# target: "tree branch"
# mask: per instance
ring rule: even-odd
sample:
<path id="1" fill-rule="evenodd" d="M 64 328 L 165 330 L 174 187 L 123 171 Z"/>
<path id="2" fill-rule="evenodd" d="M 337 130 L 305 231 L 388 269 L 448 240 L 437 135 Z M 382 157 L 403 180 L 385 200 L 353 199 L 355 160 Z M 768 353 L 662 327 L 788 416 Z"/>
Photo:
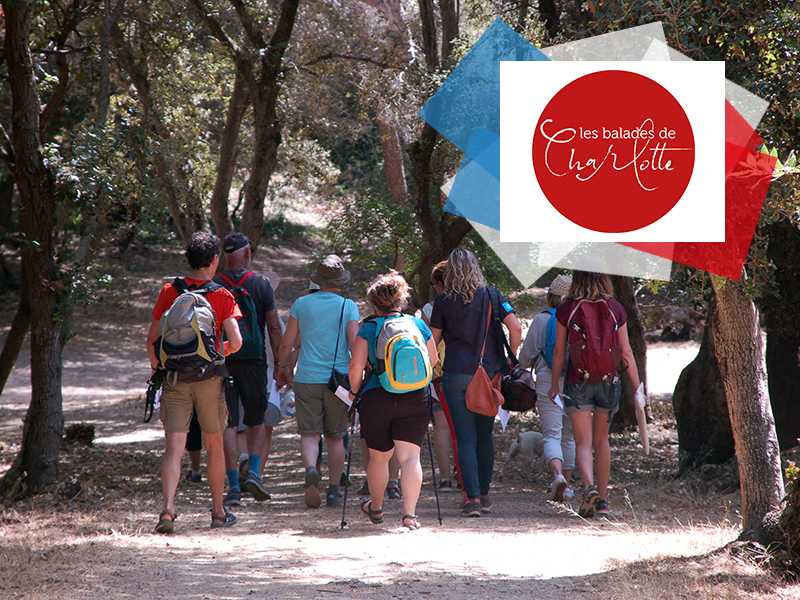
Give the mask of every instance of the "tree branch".
<path id="1" fill-rule="evenodd" d="M 266 42 L 258 29 L 254 25 L 247 12 L 246 8 L 241 0 L 230 0 L 233 6 L 245 33 L 255 47 L 262 49 L 266 47 Z"/>
<path id="2" fill-rule="evenodd" d="M 195 7 L 198 13 L 209 29 L 210 33 L 236 56 L 240 55 L 242 50 L 234 40 L 229 36 L 225 32 L 219 24 L 206 9 L 202 0 L 190 0 L 191 4 Z"/>

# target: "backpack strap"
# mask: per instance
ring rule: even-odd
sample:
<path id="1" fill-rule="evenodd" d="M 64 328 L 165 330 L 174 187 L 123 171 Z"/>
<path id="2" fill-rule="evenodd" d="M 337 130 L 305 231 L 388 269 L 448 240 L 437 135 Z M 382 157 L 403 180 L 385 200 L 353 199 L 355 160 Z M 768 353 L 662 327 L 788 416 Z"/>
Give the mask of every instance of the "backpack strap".
<path id="1" fill-rule="evenodd" d="M 231 288 L 237 286 L 242 286 L 249 277 L 255 273 L 252 271 L 247 271 L 239 280 L 235 282 L 228 276 L 224 272 L 217 275 L 226 282 Z"/>
<path id="2" fill-rule="evenodd" d="M 336 343 L 332 367 L 332 371 L 335 370 L 336 362 L 338 355 L 338 347 L 340 336 L 344 310 L 347 301 L 346 297 L 343 301 L 340 314 L 339 325 L 338 324 Z"/>
<path id="3" fill-rule="evenodd" d="M 188 292 L 190 288 L 183 278 L 177 277 L 172 282 L 173 287 L 177 290 L 179 295 Z"/>
<path id="4" fill-rule="evenodd" d="M 549 314 L 550 316 L 548 320 L 548 323 L 545 329 L 545 345 L 547 340 L 547 329 L 549 329 L 550 318 L 555 318 L 556 308 L 549 308 L 544 310 L 539 314 Z M 539 355 L 544 359 L 546 364 L 545 348 L 540 351 Z"/>
<path id="5" fill-rule="evenodd" d="M 507 359 L 511 359 L 515 366 L 520 364 L 511 349 L 505 334 L 502 329 L 502 322 L 500 318 L 499 292 L 493 286 L 487 286 L 487 291 L 490 297 L 493 317 L 493 323 L 497 346 L 501 357 L 501 371 L 503 375 L 509 374 L 510 370 Z"/>
<path id="6" fill-rule="evenodd" d="M 200 293 L 204 295 L 206 294 L 223 288 L 223 286 L 210 279 L 199 286 L 189 286 L 183 278 L 176 277 L 172 283 L 173 287 L 178 291 L 179 295 L 190 291 Z"/>

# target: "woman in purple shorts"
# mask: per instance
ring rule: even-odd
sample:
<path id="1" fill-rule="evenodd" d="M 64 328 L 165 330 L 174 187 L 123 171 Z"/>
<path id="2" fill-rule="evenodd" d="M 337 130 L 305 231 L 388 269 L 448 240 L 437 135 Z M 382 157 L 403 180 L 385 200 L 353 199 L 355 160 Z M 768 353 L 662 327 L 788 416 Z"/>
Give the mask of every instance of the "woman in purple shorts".
<path id="1" fill-rule="evenodd" d="M 359 414 L 361 421 L 361 434 L 369 449 L 369 462 L 366 475 L 371 496 L 362 501 L 361 509 L 374 524 L 383 522 L 382 500 L 389 478 L 388 463 L 394 452 L 400 462 L 403 509 L 402 525 L 410 529 L 420 528 L 415 512 L 422 481 L 422 471 L 420 463 L 420 450 L 428 427 L 430 410 L 427 388 L 403 393 L 389 392 L 382 387 L 377 376 L 373 374 L 366 383 L 359 406 Z M 378 317 L 412 319 L 401 313 L 409 298 L 408 284 L 396 271 L 375 278 L 368 288 L 366 294 Z M 374 372 L 377 367 L 376 344 L 378 325 L 375 321 L 367 320 L 362 325 L 352 346 L 349 374 L 353 389 L 350 398 L 354 398 L 360 387 L 368 361 Z M 437 362 L 436 347 L 429 328 L 421 319 L 412 318 L 426 344 L 432 365 Z"/>

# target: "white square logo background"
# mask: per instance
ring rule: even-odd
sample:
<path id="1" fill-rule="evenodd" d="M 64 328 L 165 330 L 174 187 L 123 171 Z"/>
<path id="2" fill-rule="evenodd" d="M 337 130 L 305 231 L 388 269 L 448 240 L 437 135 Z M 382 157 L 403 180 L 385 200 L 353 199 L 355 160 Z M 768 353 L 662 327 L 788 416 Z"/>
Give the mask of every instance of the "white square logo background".
<path id="1" fill-rule="evenodd" d="M 501 84 L 501 125 L 500 236 L 502 242 L 723 242 L 725 238 L 725 183 L 724 179 L 725 125 L 725 83 L 724 62 L 637 62 L 633 61 L 549 62 L 504 62 L 500 62 Z M 668 90 L 681 105 L 692 127 L 695 140 L 695 163 L 691 179 L 682 197 L 669 213 L 651 225 L 627 233 L 604 233 L 581 227 L 563 216 L 548 201 L 537 182 L 531 155 L 532 142 L 537 122 L 548 103 L 563 87 L 582 76 L 604 70 L 628 71 L 648 77 Z M 624 96 L 624 90 L 600 90 L 596 93 Z M 592 111 L 592 98 L 586 98 L 586 111 Z"/>

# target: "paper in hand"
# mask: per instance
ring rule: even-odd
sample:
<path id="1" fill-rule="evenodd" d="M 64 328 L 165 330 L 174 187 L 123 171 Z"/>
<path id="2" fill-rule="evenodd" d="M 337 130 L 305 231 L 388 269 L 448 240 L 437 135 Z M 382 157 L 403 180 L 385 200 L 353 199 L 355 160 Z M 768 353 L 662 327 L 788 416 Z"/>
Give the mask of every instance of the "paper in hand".
<path id="1" fill-rule="evenodd" d="M 552 400 L 560 409 L 563 415 L 564 414 L 565 414 L 563 402 L 560 397 L 561 396 L 557 394 L 556 396 L 552 398 Z"/>
<path id="2" fill-rule="evenodd" d="M 640 439 L 645 454 L 649 456 L 649 444 L 647 427 L 645 410 L 646 400 L 644 393 L 643 383 L 640 383 L 640 385 L 636 390 L 634 402 L 638 424 Z"/>
<path id="3" fill-rule="evenodd" d="M 342 387 L 343 386 L 338 386 L 337 391 L 336 389 L 335 395 L 345 403 L 349 407 L 353 404 L 349 397 L 349 391 Z"/>

